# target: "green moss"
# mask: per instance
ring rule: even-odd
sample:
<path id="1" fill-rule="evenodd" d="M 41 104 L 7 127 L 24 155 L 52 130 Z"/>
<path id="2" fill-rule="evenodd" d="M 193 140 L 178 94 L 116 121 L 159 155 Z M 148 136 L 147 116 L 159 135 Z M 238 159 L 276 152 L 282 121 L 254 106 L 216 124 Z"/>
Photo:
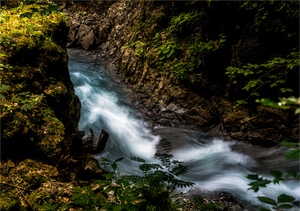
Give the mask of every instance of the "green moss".
<path id="1" fill-rule="evenodd" d="M 59 113 L 56 108 L 62 110 L 66 100 L 74 101 L 75 94 L 71 92 L 70 80 L 67 69 L 67 53 L 65 48 L 65 44 L 67 39 L 68 27 L 67 20 L 63 14 L 54 10 L 58 8 L 54 4 L 46 5 L 21 5 L 10 9 L 2 8 L 0 16 L 0 77 L 1 81 L 0 90 L 1 121 L 2 125 L 1 129 L 3 152 L 4 157 L 12 157 L 10 152 L 17 143 L 20 147 L 19 151 L 13 154 L 25 157 L 39 156 L 59 159 L 62 149 L 66 149 L 70 141 L 65 132 L 66 128 L 61 121 L 68 119 L 68 114 L 74 111 L 63 112 Z"/>
<path id="2" fill-rule="evenodd" d="M 0 210 L 31 210 L 32 204 L 29 200 L 29 196 L 31 192 L 39 187 L 41 183 L 45 183 L 57 179 L 58 173 L 55 167 L 39 162 L 29 159 L 20 162 L 17 166 L 11 168 L 8 174 L 4 175 L 0 175 L 1 182 L 0 203 Z M 7 163 L 1 163 L 1 165 L 8 166 L 11 164 Z"/>
<path id="3" fill-rule="evenodd" d="M 15 210 L 19 210 L 19 202 L 16 198 L 12 197 L 9 193 L 1 192 L 0 195 L 0 210 L 4 211 Z"/>
<path id="4" fill-rule="evenodd" d="M 0 19 L 1 26 L 0 31 L 0 52 L 2 57 L 11 57 L 15 54 L 19 52 L 23 49 L 31 50 L 43 45 L 44 40 L 49 39 L 49 35 L 57 29 L 61 25 L 67 25 L 65 16 L 61 13 L 56 12 L 48 15 L 42 15 L 41 12 L 42 11 L 49 6 L 46 5 L 19 5 L 21 6 L 11 9 L 5 9 L 5 8 L 1 10 Z M 31 16 L 27 16 L 23 14 L 32 14 Z"/>

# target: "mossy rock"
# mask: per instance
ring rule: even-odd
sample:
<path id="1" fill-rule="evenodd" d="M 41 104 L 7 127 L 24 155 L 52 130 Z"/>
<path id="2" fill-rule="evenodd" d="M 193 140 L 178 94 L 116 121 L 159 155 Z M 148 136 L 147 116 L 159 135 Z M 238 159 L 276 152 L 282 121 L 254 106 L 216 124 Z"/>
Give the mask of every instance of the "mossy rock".
<path id="1" fill-rule="evenodd" d="M 5 163 L 1 163 L 1 173 L 0 177 L 1 179 L 0 206 L 0 210 L 28 210 L 32 205 L 28 203 L 28 197 L 30 193 L 40 187 L 41 184 L 46 182 L 53 181 L 58 179 L 58 172 L 56 168 L 52 166 L 36 161 L 29 159 L 23 161 L 16 165 L 10 161 Z"/>
<path id="2" fill-rule="evenodd" d="M 54 182 L 49 181 L 42 184 L 42 186 L 31 193 L 28 200 L 35 210 L 68 210 L 68 205 L 72 202 L 71 200 L 73 192 L 73 189 L 78 186 L 76 183 L 72 183 Z"/>
<path id="3" fill-rule="evenodd" d="M 21 4 L 18 7 L 9 9 L 3 8 L 0 18 L 0 76 L 1 80 L 0 91 L 0 104 L 2 112 L 0 116 L 2 124 L 1 130 L 2 138 L 2 157 L 6 159 L 12 158 L 16 160 L 21 160 L 25 158 L 31 158 L 48 159 L 49 161 L 56 162 L 61 157 L 62 153 L 66 153 L 73 139 L 77 134 L 77 126 L 79 119 L 80 103 L 74 92 L 73 86 L 70 80 L 67 64 L 68 59 L 66 48 L 68 29 L 67 19 L 63 14 L 57 11 L 58 7 L 53 4 L 43 5 L 25 5 Z M 17 144 L 19 149 L 14 149 Z"/>
<path id="4" fill-rule="evenodd" d="M 0 196 L 0 210 L 2 211 L 19 210 L 20 210 L 19 200 L 15 198 L 13 198 L 8 194 L 4 192 L 1 191 Z"/>

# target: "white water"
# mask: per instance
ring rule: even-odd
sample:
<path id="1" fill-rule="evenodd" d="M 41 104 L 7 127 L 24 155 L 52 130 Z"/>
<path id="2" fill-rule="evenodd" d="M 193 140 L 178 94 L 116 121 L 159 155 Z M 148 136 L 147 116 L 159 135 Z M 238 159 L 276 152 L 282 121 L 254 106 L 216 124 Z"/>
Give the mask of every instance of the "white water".
<path id="1" fill-rule="evenodd" d="M 81 118 L 78 126 L 80 130 L 85 131 L 87 137 L 90 135 L 90 128 L 94 131 L 97 141 L 102 128 L 108 132 L 110 136 L 104 152 L 99 155 L 99 157 L 104 157 L 114 160 L 121 157 L 125 158 L 118 166 L 122 174 L 132 174 L 138 172 L 138 166 L 128 160 L 134 156 L 143 158 L 151 162 L 156 162 L 154 155 L 156 151 L 156 145 L 161 138 L 165 138 L 172 142 L 174 159 L 184 162 L 185 165 L 189 166 L 189 173 L 181 178 L 187 181 L 191 181 L 195 183 L 194 190 L 203 193 L 207 193 L 213 191 L 225 191 L 229 192 L 242 200 L 246 200 L 253 204 L 260 204 L 255 196 L 266 196 L 274 198 L 283 193 L 290 195 L 297 196 L 299 201 L 300 191 L 300 187 L 298 182 L 294 181 L 289 181 L 279 185 L 270 184 L 267 188 L 262 188 L 259 192 L 255 193 L 251 190 L 247 190 L 249 181 L 246 177 L 247 174 L 260 173 L 265 175 L 268 169 L 279 168 L 289 166 L 295 169 L 299 169 L 299 162 L 288 163 L 278 158 L 282 153 L 282 149 L 267 149 L 256 147 L 244 146 L 236 142 L 227 142 L 209 137 L 199 131 L 189 129 L 175 128 L 157 129 L 153 131 L 149 130 L 143 120 L 136 115 L 128 97 L 124 85 L 117 81 L 114 76 L 106 72 L 103 66 L 90 56 L 86 56 L 80 55 L 81 51 L 69 50 L 70 57 L 69 68 L 71 79 L 75 87 L 75 92 L 81 102 Z M 266 156 L 268 162 L 264 162 Z M 274 158 L 273 163 L 270 157 Z"/>

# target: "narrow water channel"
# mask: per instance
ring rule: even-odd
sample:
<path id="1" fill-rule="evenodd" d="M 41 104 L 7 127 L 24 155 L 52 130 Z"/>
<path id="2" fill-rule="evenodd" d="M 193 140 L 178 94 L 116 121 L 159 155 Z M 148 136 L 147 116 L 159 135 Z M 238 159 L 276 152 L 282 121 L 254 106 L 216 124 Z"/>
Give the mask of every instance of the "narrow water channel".
<path id="1" fill-rule="evenodd" d="M 90 136 L 90 127 L 94 132 L 97 140 L 102 129 L 108 132 L 110 136 L 104 152 L 98 155 L 98 158 L 103 157 L 113 160 L 121 157 L 126 158 L 118 164 L 119 174 L 130 174 L 139 173 L 138 165 L 130 161 L 130 157 L 139 157 L 151 162 L 158 162 L 154 157 L 156 150 L 156 145 L 161 138 L 165 138 L 172 143 L 174 159 L 184 162 L 185 165 L 189 166 L 189 172 L 181 178 L 195 183 L 193 190 L 199 193 L 209 193 L 213 191 L 224 191 L 229 192 L 235 196 L 252 204 L 260 204 L 255 196 L 266 196 L 274 198 L 283 193 L 290 195 L 296 196 L 298 201 L 300 196 L 300 189 L 299 182 L 293 180 L 289 180 L 280 185 L 275 185 L 271 184 L 266 188 L 262 189 L 256 193 L 251 190 L 247 190 L 249 181 L 246 177 L 247 174 L 252 174 L 259 173 L 267 176 L 268 170 L 287 168 L 299 169 L 299 162 L 286 162 L 282 157 L 283 149 L 279 148 L 266 149 L 261 147 L 250 146 L 241 144 L 235 141 L 224 141 L 214 137 L 210 137 L 200 131 L 196 131 L 188 128 L 162 128 L 150 130 L 145 123 L 136 112 L 129 98 L 129 92 L 113 73 L 107 71 L 100 61 L 91 55 L 87 55 L 79 50 L 69 50 L 69 68 L 71 79 L 74 85 L 76 94 L 79 98 L 81 102 L 81 117 L 78 126 L 80 130 L 85 131 L 86 136 Z"/>

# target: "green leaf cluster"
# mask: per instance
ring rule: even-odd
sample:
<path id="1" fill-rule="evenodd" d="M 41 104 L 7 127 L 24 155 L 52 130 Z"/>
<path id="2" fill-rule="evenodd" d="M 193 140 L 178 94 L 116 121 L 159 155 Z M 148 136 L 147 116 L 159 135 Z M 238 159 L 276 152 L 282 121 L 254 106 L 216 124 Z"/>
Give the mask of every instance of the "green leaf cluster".
<path id="1" fill-rule="evenodd" d="M 272 205 L 272 209 L 277 210 L 285 209 L 289 209 L 294 208 L 294 205 L 291 203 L 295 201 L 295 198 L 292 196 L 284 194 L 282 194 L 278 196 L 277 200 L 274 200 L 268 197 L 261 196 L 257 197 L 259 201 L 263 202 L 264 203 L 270 205 Z M 269 211 L 271 210 L 264 208 L 259 209 L 262 211 Z"/>
<path id="2" fill-rule="evenodd" d="M 167 32 L 172 33 L 176 35 L 180 35 L 183 31 L 192 29 L 197 21 L 200 17 L 202 14 L 203 13 L 199 13 L 197 10 L 186 13 L 182 13 L 177 16 L 172 17 L 169 27 L 167 28 Z"/>
<path id="3" fill-rule="evenodd" d="M 298 71 L 300 64 L 299 56 L 299 52 L 295 51 L 286 56 L 285 58 L 277 57 L 266 62 L 262 64 L 252 64 L 250 63 L 241 67 L 236 67 L 230 66 L 226 68 L 226 74 L 228 75 L 231 82 L 233 84 L 249 93 L 247 98 L 244 100 L 248 100 L 252 96 L 260 96 L 261 92 L 264 87 L 269 86 L 270 89 L 274 89 L 281 93 L 292 92 L 294 91 L 289 88 L 286 82 L 287 75 L 293 72 Z"/>
<path id="4" fill-rule="evenodd" d="M 290 177 L 292 177 L 297 180 L 300 180 L 300 174 L 294 171 L 288 171 L 284 179 L 283 177 L 283 173 L 277 170 L 273 170 L 269 173 L 274 177 L 273 181 L 270 180 L 262 177 L 256 174 L 254 175 L 252 174 L 247 176 L 247 178 L 254 181 L 248 184 L 253 191 L 257 192 L 260 188 L 264 188 L 265 187 L 272 182 L 275 184 L 279 184 L 280 181 L 284 181 L 286 179 L 290 179 Z M 296 207 L 292 204 L 295 200 L 296 199 L 292 196 L 284 194 L 282 194 L 278 196 L 277 200 L 264 196 L 257 196 L 258 200 L 268 205 L 272 205 L 272 209 L 276 210 L 285 209 L 289 209 L 294 208 Z M 265 208 L 262 208 L 259 210 L 264 211 L 270 210 Z"/>
<path id="5" fill-rule="evenodd" d="M 176 12 L 169 17 L 159 11 L 150 14 L 149 21 L 137 24 L 134 29 L 130 39 L 133 41 L 120 49 L 123 50 L 132 48 L 140 60 L 148 62 L 161 71 L 161 74 L 165 76 L 175 83 L 184 84 L 201 84 L 203 73 L 207 74 L 210 70 L 209 64 L 213 62 L 209 58 L 215 55 L 219 50 L 223 48 L 226 38 L 225 34 L 220 34 L 218 38 L 214 39 L 210 39 L 201 35 L 199 32 L 199 24 L 205 15 L 206 14 L 199 10 L 192 10 L 187 12 Z M 164 26 L 159 26 L 157 22 L 164 20 Z"/>

